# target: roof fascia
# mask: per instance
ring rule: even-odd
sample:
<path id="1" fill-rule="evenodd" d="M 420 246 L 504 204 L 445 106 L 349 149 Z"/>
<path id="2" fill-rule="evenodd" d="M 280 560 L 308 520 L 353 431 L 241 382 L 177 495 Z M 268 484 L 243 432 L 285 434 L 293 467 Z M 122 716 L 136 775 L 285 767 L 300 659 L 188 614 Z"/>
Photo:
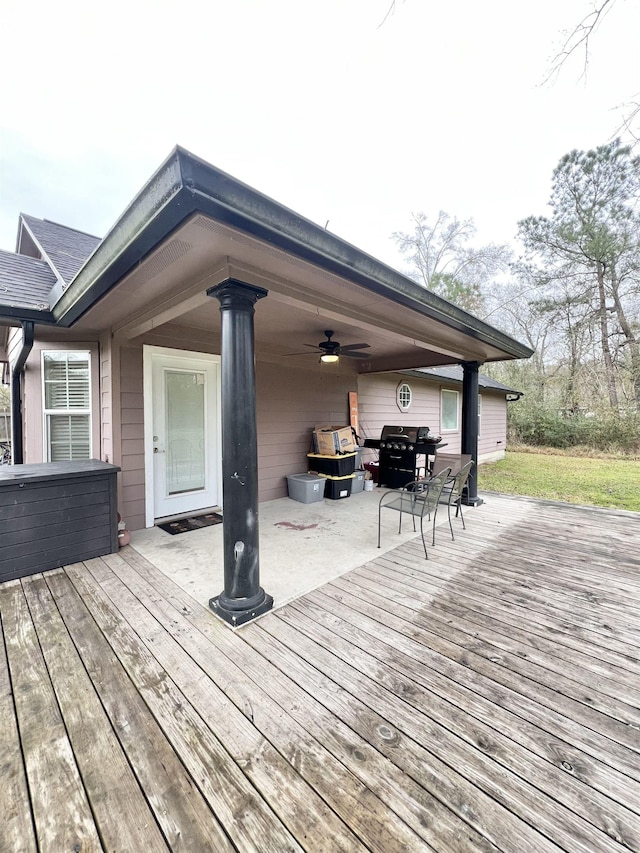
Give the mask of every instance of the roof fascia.
<path id="1" fill-rule="evenodd" d="M 381 296 L 493 346 L 512 358 L 529 358 L 534 351 L 436 295 L 322 228 L 186 151 L 178 146 L 140 192 L 71 283 L 52 310 L 58 324 L 68 327 L 74 322 L 190 215 L 198 212 L 244 232 L 360 285 Z"/>
<path id="2" fill-rule="evenodd" d="M 192 200 L 189 193 L 184 190 L 181 176 L 179 152 L 177 148 L 153 175 L 76 275 L 52 310 L 58 325 L 69 327 L 118 282 L 160 242 L 194 211 Z"/>
<path id="3" fill-rule="evenodd" d="M 21 321 L 31 321 L 37 324 L 55 325 L 56 321 L 51 311 L 44 311 L 14 306 L 0 304 L 0 320 Z"/>
<path id="4" fill-rule="evenodd" d="M 185 184 L 199 199 L 198 209 L 211 216 L 338 275 L 349 279 L 375 293 L 502 350 L 513 358 L 529 358 L 533 350 L 416 283 L 324 229 L 183 150 L 177 149 L 184 156 L 183 169 Z"/>

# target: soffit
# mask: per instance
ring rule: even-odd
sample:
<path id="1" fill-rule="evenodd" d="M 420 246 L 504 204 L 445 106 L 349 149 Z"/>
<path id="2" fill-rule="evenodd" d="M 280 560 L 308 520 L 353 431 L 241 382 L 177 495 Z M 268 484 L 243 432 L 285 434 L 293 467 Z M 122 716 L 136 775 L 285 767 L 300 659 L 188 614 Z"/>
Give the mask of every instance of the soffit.
<path id="1" fill-rule="evenodd" d="M 217 300 L 206 296 L 206 289 L 231 277 L 268 289 L 270 295 L 256 304 L 256 349 L 274 360 L 322 339 L 324 330 L 332 328 L 341 344 L 364 341 L 371 345 L 372 362 L 356 362 L 362 370 L 428 366 L 467 360 L 489 361 L 505 357 L 502 351 L 485 342 L 378 295 L 344 276 L 338 276 L 265 242 L 197 213 L 178 228 L 74 324 L 75 331 L 109 329 L 124 340 L 138 338 L 169 322 L 200 329 L 219 329 L 219 306 Z"/>

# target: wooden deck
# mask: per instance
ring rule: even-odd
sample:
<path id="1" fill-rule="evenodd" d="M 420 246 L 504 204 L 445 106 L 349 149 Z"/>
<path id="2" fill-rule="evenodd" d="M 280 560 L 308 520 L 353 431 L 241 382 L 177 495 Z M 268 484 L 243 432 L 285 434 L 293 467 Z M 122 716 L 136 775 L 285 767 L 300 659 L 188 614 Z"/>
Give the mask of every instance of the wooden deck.
<path id="1" fill-rule="evenodd" d="M 233 633 L 132 549 L 0 586 L 4 646 L 0 651 L 0 839 L 1 851 L 238 851 L 331 853 L 417 851 L 593 852 L 640 850 L 640 517 L 626 514 L 494 497 L 467 514 L 467 531 L 456 521 L 456 542 L 441 527 L 427 563 L 419 538 Z"/>

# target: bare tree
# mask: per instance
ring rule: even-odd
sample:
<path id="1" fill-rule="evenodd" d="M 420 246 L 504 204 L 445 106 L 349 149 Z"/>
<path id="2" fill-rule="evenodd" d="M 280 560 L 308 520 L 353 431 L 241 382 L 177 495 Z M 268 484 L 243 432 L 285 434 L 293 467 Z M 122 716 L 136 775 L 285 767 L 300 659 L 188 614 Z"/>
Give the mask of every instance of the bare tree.
<path id="1" fill-rule="evenodd" d="M 434 224 L 430 223 L 426 214 L 420 212 L 412 214 L 414 229 L 412 233 L 396 232 L 392 235 L 402 253 L 412 266 L 409 274 L 426 287 L 468 311 L 478 314 L 483 314 L 484 302 L 483 290 L 493 277 L 507 270 L 511 252 L 506 246 L 491 244 L 477 248 L 470 245 L 476 232 L 473 220 L 459 220 L 440 210 Z"/>
<path id="2" fill-rule="evenodd" d="M 591 39 L 606 15 L 610 10 L 617 0 L 602 0 L 568 33 L 561 48 L 552 60 L 551 67 L 545 80 L 546 83 L 558 75 L 568 59 L 577 52 L 583 52 L 583 76 L 587 75 L 589 64 Z"/>
<path id="3" fill-rule="evenodd" d="M 557 54 L 553 57 L 550 68 L 544 82 L 548 82 L 557 77 L 569 58 L 577 53 L 582 53 L 582 77 L 586 77 L 588 73 L 591 51 L 591 44 L 592 40 L 603 21 L 615 4 L 617 0 L 602 0 L 569 32 Z M 640 114 L 640 92 L 629 101 L 618 106 L 622 117 L 620 123 L 613 133 L 612 138 L 618 137 L 625 132 L 638 141 L 638 133 L 634 125 L 636 120 Z"/>

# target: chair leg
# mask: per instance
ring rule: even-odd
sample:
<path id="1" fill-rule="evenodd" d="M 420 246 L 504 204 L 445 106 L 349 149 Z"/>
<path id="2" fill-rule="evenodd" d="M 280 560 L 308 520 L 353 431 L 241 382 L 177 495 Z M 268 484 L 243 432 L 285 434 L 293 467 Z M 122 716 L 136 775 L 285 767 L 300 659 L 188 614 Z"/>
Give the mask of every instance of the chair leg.
<path id="1" fill-rule="evenodd" d="M 379 505 L 379 509 L 378 530 L 378 542 L 377 547 L 380 548 L 381 546 L 381 508 Z"/>
<path id="2" fill-rule="evenodd" d="M 454 540 L 454 535 L 452 523 L 450 515 L 451 503 L 451 494 L 450 492 L 449 497 L 447 504 L 448 514 L 448 520 L 450 528 L 452 539 L 453 542 Z"/>
<path id="3" fill-rule="evenodd" d="M 463 529 L 467 530 L 466 529 L 466 526 L 463 513 L 462 511 L 461 498 L 459 498 L 457 506 L 460 513 L 461 521 L 462 519 Z"/>
<path id="4" fill-rule="evenodd" d="M 437 504 L 434 509 L 433 519 L 432 540 L 432 545 L 435 546 L 435 532 L 437 513 Z"/>
<path id="5" fill-rule="evenodd" d="M 425 558 L 428 559 L 427 547 L 426 544 L 424 537 L 423 522 L 423 516 L 421 516 L 420 519 L 420 530 L 423 546 L 425 553 Z"/>

